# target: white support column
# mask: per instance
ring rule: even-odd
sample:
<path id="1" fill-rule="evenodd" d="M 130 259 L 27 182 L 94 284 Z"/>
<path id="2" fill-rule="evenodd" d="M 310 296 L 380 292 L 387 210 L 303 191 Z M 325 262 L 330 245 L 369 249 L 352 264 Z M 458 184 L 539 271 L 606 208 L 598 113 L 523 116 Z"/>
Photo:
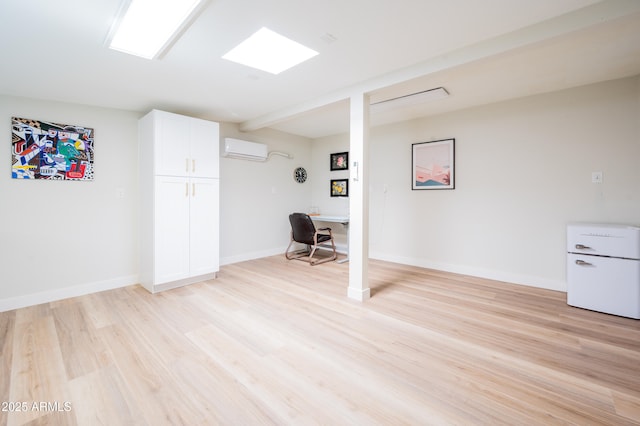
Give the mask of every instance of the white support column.
<path id="1" fill-rule="evenodd" d="M 369 223 L 368 167 L 369 153 L 368 141 L 369 131 L 369 96 L 364 94 L 351 95 L 350 102 L 350 136 L 349 167 L 350 171 L 349 190 L 350 223 L 349 227 L 349 278 L 348 297 L 356 300 L 363 301 L 370 298 L 368 271 Z"/>

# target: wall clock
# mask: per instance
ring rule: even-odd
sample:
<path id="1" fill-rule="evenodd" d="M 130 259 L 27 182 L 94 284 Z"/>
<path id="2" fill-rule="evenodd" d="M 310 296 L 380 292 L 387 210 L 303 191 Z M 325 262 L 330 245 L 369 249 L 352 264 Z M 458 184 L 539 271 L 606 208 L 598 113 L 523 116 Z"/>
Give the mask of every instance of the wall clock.
<path id="1" fill-rule="evenodd" d="M 305 182 L 307 178 L 307 173 L 304 167 L 299 167 L 294 170 L 294 180 L 299 183 L 303 183 Z"/>

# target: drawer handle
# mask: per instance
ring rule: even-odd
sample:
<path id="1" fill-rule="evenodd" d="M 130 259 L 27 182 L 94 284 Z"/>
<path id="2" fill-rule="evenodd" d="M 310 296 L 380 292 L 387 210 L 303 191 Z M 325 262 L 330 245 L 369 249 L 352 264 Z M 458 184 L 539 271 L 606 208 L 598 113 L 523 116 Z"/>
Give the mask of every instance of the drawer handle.
<path id="1" fill-rule="evenodd" d="M 591 247 L 580 244 L 576 244 L 575 247 L 577 249 L 582 250 L 591 249 Z"/>
<path id="2" fill-rule="evenodd" d="M 579 259 L 575 261 L 576 264 L 582 266 L 592 266 L 592 264 L 588 262 L 581 260 L 579 260 Z"/>

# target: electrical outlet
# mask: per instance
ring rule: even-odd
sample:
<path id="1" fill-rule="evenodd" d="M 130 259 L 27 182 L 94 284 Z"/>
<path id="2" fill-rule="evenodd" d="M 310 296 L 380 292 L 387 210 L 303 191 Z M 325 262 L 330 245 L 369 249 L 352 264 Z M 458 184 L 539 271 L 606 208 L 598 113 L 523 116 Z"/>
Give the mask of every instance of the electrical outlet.
<path id="1" fill-rule="evenodd" d="M 597 184 L 603 183 L 603 173 L 600 171 L 596 172 L 592 172 L 592 183 L 599 183 Z"/>

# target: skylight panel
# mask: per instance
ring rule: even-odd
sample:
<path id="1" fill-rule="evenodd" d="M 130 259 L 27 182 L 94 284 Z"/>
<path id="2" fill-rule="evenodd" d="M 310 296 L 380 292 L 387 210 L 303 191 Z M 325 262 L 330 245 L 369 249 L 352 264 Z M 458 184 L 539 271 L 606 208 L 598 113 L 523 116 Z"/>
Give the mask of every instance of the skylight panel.
<path id="1" fill-rule="evenodd" d="M 244 65 L 274 74 L 278 74 L 315 56 L 319 53 L 299 43 L 285 37 L 264 27 L 258 31 L 223 56 L 223 58 Z"/>
<path id="2" fill-rule="evenodd" d="M 115 32 L 109 43 L 110 48 L 134 55 L 149 59 L 157 57 L 162 51 L 186 25 L 200 5 L 204 4 L 206 0 L 131 0 L 128 6 L 122 8 L 125 12 L 116 22 Z"/>

